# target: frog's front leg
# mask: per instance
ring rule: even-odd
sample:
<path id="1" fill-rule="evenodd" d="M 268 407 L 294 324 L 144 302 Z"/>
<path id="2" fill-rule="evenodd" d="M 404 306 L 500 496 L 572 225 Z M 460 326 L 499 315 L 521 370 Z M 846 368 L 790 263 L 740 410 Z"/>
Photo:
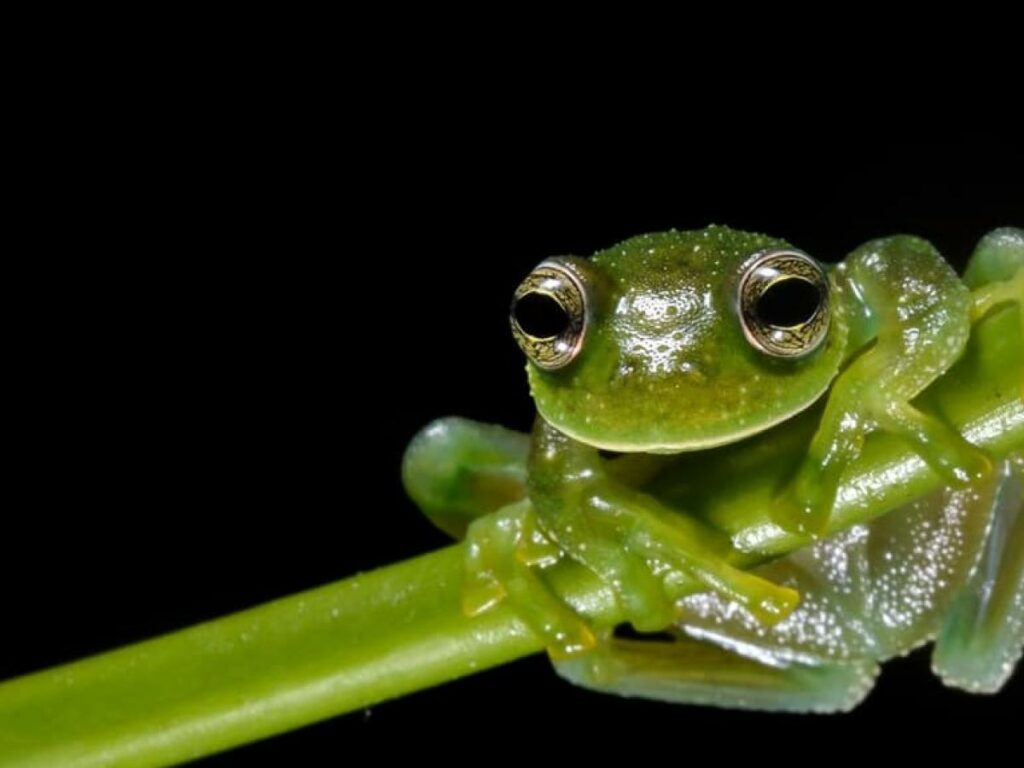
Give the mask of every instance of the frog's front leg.
<path id="1" fill-rule="evenodd" d="M 613 588 L 628 620 L 640 631 L 655 631 L 671 624 L 677 613 L 673 592 L 682 582 L 711 589 L 746 606 L 759 620 L 773 624 L 791 613 L 800 599 L 796 592 L 731 566 L 726 560 L 730 550 L 727 538 L 698 522 L 660 504 L 657 500 L 632 488 L 610 475 L 597 449 L 572 439 L 539 418 L 534 432 L 529 464 L 529 495 L 540 525 L 568 556 L 588 567 Z"/>
<path id="2" fill-rule="evenodd" d="M 961 487 L 991 471 L 989 458 L 943 421 L 914 407 L 910 402 L 961 356 L 970 332 L 973 300 L 969 290 L 931 245 L 916 237 L 899 236 L 866 243 L 833 271 L 832 286 L 849 331 L 848 365 L 835 381 L 820 424 L 798 473 L 772 509 L 772 517 L 787 530 L 816 533 L 828 523 L 842 472 L 859 453 L 867 433 L 878 429 L 897 434 L 950 483 Z"/>

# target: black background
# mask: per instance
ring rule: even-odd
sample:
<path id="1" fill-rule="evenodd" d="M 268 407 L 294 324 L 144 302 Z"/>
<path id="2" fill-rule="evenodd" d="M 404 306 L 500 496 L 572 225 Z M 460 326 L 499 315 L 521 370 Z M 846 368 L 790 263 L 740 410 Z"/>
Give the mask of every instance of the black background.
<path id="1" fill-rule="evenodd" d="M 590 253 L 639 232 L 719 223 L 777 234 L 829 262 L 868 238 L 902 231 L 926 236 L 960 266 L 976 240 L 995 225 L 1024 224 L 1024 156 L 1019 145 L 993 134 L 876 136 L 868 123 L 840 133 L 810 135 L 806 125 L 768 127 L 753 117 L 721 129 L 708 117 L 700 128 L 675 120 L 648 136 L 642 123 L 590 133 L 598 114 L 568 126 L 501 112 L 364 111 L 341 120 L 327 107 L 237 119 L 148 115 L 115 136 L 92 137 L 67 151 L 40 203 L 29 309 L 13 330 L 29 344 L 13 370 L 18 421 L 0 577 L 7 586 L 0 677 L 21 673 L 152 635 L 443 546 L 447 543 L 402 495 L 397 470 L 404 445 L 419 427 L 438 415 L 458 414 L 526 429 L 532 417 L 520 356 L 507 330 L 508 299 L 518 280 L 547 254 Z M 413 744 L 438 756 L 479 739 L 526 753 L 536 728 L 582 760 L 619 737 L 642 738 L 653 756 L 672 755 L 693 738 L 726 739 L 735 754 L 785 743 L 796 733 L 840 740 L 896 724 L 907 741 L 929 737 L 938 722 L 1002 733 L 1019 720 L 1024 684 L 1020 674 L 998 698 L 976 698 L 945 689 L 928 674 L 926 653 L 888 664 L 872 697 L 851 716 L 816 718 L 746 714 L 615 699 L 572 689 L 539 656 L 215 758 L 210 764 L 334 763 L 350 750 L 371 747 L 381 756 Z"/>

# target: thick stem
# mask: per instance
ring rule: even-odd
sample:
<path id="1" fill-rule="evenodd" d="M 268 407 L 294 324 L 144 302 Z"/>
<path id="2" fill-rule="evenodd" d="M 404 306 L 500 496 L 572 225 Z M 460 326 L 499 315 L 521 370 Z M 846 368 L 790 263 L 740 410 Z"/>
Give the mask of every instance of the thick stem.
<path id="1" fill-rule="evenodd" d="M 541 643 L 506 609 L 500 607 L 475 618 L 466 618 L 458 607 L 464 548 L 458 545 L 142 643 L 0 685 L 0 765 L 76 766 L 169 764 L 264 737 L 507 662 L 541 649 Z M 585 570 L 571 566 L 559 573 L 558 588 L 602 625 L 617 621 L 614 600 Z"/>
<path id="2" fill-rule="evenodd" d="M 0 684 L 0 764 L 34 766 L 127 766 L 169 764 L 225 749 L 459 677 L 541 650 L 541 643 L 505 606 L 471 619 L 463 615 L 458 605 L 464 548 L 455 546 L 109 653 Z M 963 429 L 971 440 L 997 456 L 1024 449 L 1024 403 L 1020 400 L 1023 365 L 1019 338 L 1006 311 L 1005 322 L 986 322 L 965 360 L 928 394 L 929 404 Z M 834 518 L 836 528 L 867 519 L 940 486 L 940 479 L 896 439 L 881 436 L 847 473 Z M 802 544 L 766 521 L 756 486 L 753 491 L 730 494 L 712 515 L 746 554 L 737 554 L 737 562 L 752 563 Z M 599 626 L 610 626 L 622 620 L 611 594 L 589 574 L 573 563 L 562 563 L 547 574 L 555 590 Z M 697 587 L 680 583 L 681 594 Z"/>

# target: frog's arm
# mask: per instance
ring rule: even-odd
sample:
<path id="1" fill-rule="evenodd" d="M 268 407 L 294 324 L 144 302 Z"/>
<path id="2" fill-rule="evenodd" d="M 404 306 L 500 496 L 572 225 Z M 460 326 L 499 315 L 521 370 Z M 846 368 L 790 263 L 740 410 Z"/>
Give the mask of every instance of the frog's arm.
<path id="1" fill-rule="evenodd" d="M 831 512 L 842 472 L 859 453 L 867 433 L 879 429 L 896 434 L 909 443 L 920 456 L 949 482 L 963 486 L 992 471 L 990 460 L 938 417 L 922 412 L 910 402 L 962 355 L 970 332 L 972 315 L 1007 298 L 1020 299 L 1020 267 L 1024 254 L 1020 252 L 1006 261 L 1018 263 L 1016 283 L 998 283 L 983 289 L 986 299 L 977 299 L 930 244 L 916 237 L 899 236 L 870 242 L 853 252 L 833 273 L 833 286 L 850 330 L 851 347 L 846 355 L 850 361 L 834 383 L 818 430 L 794 480 L 771 511 L 774 519 L 787 530 L 815 532 L 823 530 Z"/>
<path id="2" fill-rule="evenodd" d="M 663 505 L 655 497 L 627 485 L 607 470 L 609 462 L 601 458 L 597 449 L 567 436 L 539 418 L 534 431 L 529 467 L 530 497 L 541 526 L 569 557 L 585 565 L 614 589 L 636 629 L 653 630 L 668 625 L 675 609 L 666 597 L 665 586 L 677 578 L 691 578 L 742 603 L 766 623 L 776 622 L 793 610 L 799 599 L 795 592 L 754 576 L 726 562 L 732 551 L 728 537 L 695 519 Z"/>
<path id="3" fill-rule="evenodd" d="M 611 584 L 633 625 L 642 630 L 658 630 L 672 623 L 676 610 L 664 589 L 669 570 L 690 576 L 744 604 L 766 621 L 776 621 L 797 605 L 797 594 L 726 563 L 730 548 L 728 537 L 661 506 L 655 499 L 624 485 L 621 476 L 635 478 L 640 469 L 632 465 L 607 471 L 617 463 L 602 460 L 595 449 L 570 439 L 540 420 L 535 430 L 531 477 L 536 478 L 533 499 L 544 508 L 540 514 L 524 500 L 488 514 L 503 504 L 525 498 L 527 467 L 523 435 L 461 419 L 444 419 L 426 428 L 412 443 L 404 461 L 404 480 L 411 497 L 444 530 L 459 533 L 468 528 L 467 582 L 462 596 L 466 612 L 473 616 L 508 598 L 531 627 L 548 641 L 549 651 L 560 657 L 593 647 L 597 640 L 586 623 L 574 612 L 554 597 L 533 571 L 533 566 L 551 564 L 566 554 Z M 470 520 L 474 509 L 482 513 L 477 521 Z"/>

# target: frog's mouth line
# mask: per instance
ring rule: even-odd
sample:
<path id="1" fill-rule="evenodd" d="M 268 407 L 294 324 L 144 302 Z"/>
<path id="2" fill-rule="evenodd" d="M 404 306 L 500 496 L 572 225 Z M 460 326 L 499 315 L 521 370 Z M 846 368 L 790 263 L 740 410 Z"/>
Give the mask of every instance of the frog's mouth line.
<path id="1" fill-rule="evenodd" d="M 805 403 L 779 415 L 769 421 L 746 430 L 718 437 L 692 439 L 676 442 L 618 442 L 595 439 L 565 426 L 550 418 L 538 404 L 538 411 L 545 420 L 556 429 L 572 439 L 600 450 L 619 454 L 630 453 L 672 454 L 709 449 L 738 442 L 770 429 L 788 420 L 811 407 L 829 390 L 830 382 Z"/>

